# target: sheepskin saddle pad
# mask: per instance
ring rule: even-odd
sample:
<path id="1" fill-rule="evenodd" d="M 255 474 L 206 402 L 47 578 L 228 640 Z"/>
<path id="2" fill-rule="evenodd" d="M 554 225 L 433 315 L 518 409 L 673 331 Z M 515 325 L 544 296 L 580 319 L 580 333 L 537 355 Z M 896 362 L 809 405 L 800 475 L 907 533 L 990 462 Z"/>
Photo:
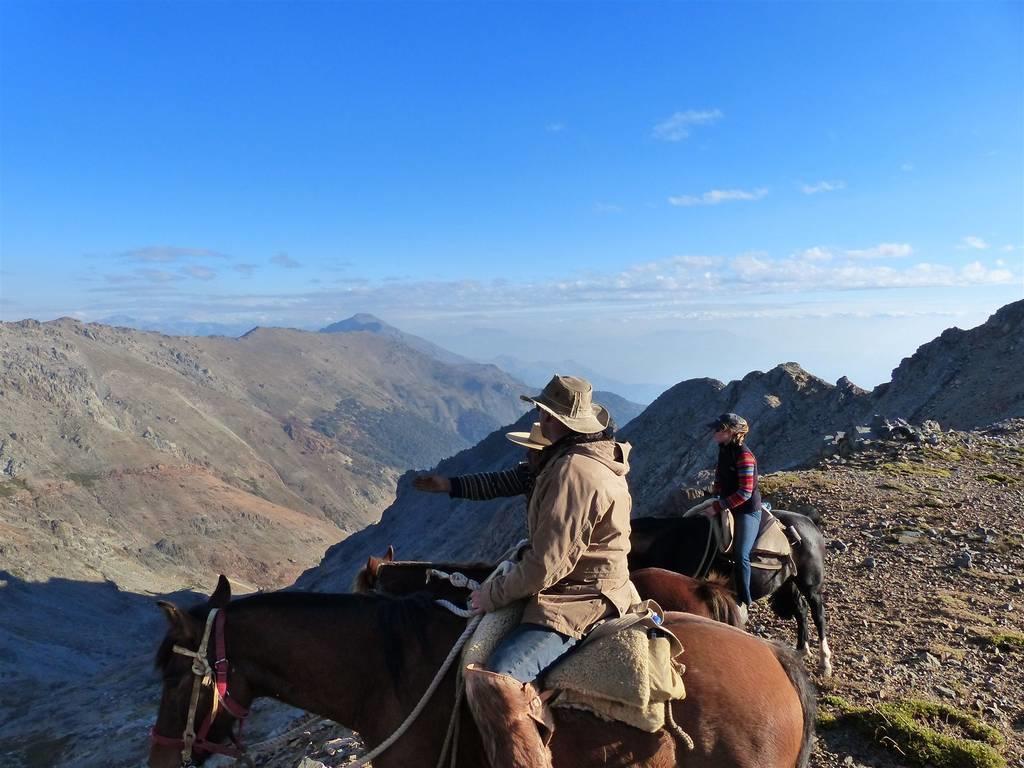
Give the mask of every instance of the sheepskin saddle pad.
<path id="1" fill-rule="evenodd" d="M 781 522 L 767 510 L 763 513 L 765 518 L 751 552 L 751 567 L 771 570 L 781 569 L 791 557 L 792 547 L 784 527 Z M 734 522 L 731 510 L 723 510 L 723 512 L 711 520 L 709 535 L 713 536 L 720 552 L 727 555 L 732 548 L 734 536 Z"/>
<path id="2" fill-rule="evenodd" d="M 585 640 L 547 672 L 541 688 L 552 693 L 548 703 L 552 706 L 586 710 L 606 719 L 624 722 L 647 732 L 656 732 L 666 724 L 666 708 L 672 700 L 684 698 L 683 667 L 676 659 L 683 650 L 679 639 L 659 626 L 661 613 L 655 604 L 645 603 L 636 605 L 629 615 L 598 625 Z M 523 604 L 518 603 L 485 616 L 463 651 L 463 664 L 484 664 L 502 638 L 520 622 Z"/>

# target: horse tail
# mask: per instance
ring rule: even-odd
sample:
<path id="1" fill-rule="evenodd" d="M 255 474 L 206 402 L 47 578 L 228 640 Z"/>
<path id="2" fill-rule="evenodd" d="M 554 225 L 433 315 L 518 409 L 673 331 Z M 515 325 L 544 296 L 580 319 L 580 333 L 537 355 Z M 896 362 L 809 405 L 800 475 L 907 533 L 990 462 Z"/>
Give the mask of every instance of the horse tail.
<path id="1" fill-rule="evenodd" d="M 776 615 L 783 619 L 793 619 L 797 617 L 799 610 L 799 606 L 800 594 L 793 578 L 789 579 L 772 594 L 770 598 L 770 604 L 773 611 Z"/>
<path id="2" fill-rule="evenodd" d="M 742 627 L 743 623 L 741 619 L 733 590 L 729 585 L 730 580 L 726 577 L 719 574 L 713 574 L 706 580 L 701 580 L 696 591 L 698 599 L 708 607 L 711 619 L 737 627 Z"/>
<path id="3" fill-rule="evenodd" d="M 795 768 L 807 768 L 814 744 L 817 710 L 815 690 L 803 662 L 794 651 L 774 641 L 772 645 L 776 657 L 788 676 L 799 697 L 803 714 L 803 737 Z"/>

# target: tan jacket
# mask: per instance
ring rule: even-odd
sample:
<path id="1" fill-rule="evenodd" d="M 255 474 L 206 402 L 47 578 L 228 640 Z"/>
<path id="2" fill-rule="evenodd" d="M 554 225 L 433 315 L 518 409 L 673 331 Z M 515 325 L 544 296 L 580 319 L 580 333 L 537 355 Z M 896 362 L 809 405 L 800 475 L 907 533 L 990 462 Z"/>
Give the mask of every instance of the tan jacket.
<path id="1" fill-rule="evenodd" d="M 579 639 L 600 619 L 627 611 L 633 596 L 627 563 L 629 549 L 631 498 L 625 478 L 628 468 L 629 444 L 603 441 L 572 446 L 550 460 L 536 480 L 528 511 L 529 546 L 511 571 L 482 586 L 482 604 L 487 612 L 528 597 L 522 622 L 542 625 Z"/>

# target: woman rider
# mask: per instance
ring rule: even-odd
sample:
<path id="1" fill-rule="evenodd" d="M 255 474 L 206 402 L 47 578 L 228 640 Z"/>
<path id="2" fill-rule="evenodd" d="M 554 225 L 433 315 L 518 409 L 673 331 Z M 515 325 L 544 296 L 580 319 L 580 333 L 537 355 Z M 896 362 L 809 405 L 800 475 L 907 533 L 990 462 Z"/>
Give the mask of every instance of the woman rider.
<path id="1" fill-rule="evenodd" d="M 734 583 L 741 614 L 745 620 L 751 603 L 750 582 L 751 575 L 750 554 L 758 534 L 761 518 L 761 498 L 758 488 L 756 459 L 744 442 L 750 426 L 743 417 L 733 413 L 724 413 L 707 425 L 713 434 L 713 440 L 719 447 L 718 459 L 712 493 L 718 497 L 705 512 L 709 518 L 727 509 L 732 511 L 734 522 Z"/>

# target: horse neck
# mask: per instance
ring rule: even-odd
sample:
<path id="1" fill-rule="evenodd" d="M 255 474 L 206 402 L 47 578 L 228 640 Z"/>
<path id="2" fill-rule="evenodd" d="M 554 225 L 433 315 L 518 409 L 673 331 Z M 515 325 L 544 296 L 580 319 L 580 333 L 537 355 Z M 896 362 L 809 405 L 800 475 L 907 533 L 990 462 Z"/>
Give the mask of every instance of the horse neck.
<path id="1" fill-rule="evenodd" d="M 450 646 L 458 634 L 457 622 L 443 622 L 443 615 L 411 606 L 404 612 L 394 600 L 360 595 L 295 595 L 291 602 L 285 594 L 257 597 L 230 605 L 227 621 L 228 657 L 247 682 L 252 698 L 269 697 L 328 718 L 360 732 L 370 742 L 374 732 L 395 727 L 401 713 L 411 708 L 404 705 L 406 687 L 417 695 L 427 687 L 419 678 L 433 673 L 444 656 L 446 636 L 452 634 Z M 414 626 L 414 621 L 426 617 L 426 626 Z"/>

